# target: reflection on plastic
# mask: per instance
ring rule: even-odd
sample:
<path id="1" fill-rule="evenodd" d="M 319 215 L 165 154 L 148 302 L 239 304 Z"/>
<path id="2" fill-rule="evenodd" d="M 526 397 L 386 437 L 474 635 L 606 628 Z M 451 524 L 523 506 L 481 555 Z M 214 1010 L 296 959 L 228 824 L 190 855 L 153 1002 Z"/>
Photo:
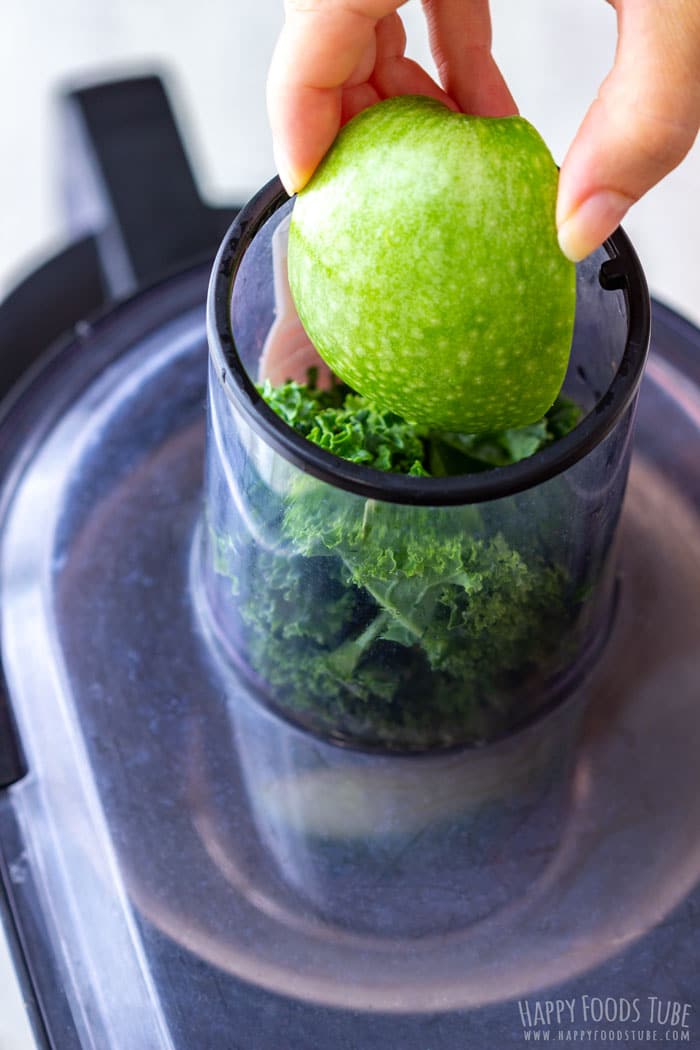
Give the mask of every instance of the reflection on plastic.
<path id="1" fill-rule="evenodd" d="M 523 895 L 556 850 L 568 796 L 571 758 L 582 709 L 580 698 L 555 710 L 545 721 L 493 747 L 434 756 L 369 755 L 343 749 L 300 732 L 261 706 L 239 681 L 236 703 L 229 708 L 247 791 L 257 831 L 282 876 L 320 915 L 336 925 L 381 936 L 424 936 L 467 926 Z"/>

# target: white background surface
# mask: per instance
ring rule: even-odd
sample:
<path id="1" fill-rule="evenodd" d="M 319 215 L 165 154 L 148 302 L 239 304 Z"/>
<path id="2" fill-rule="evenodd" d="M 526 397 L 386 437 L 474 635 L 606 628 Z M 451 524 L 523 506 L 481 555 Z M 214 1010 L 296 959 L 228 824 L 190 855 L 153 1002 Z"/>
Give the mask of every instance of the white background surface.
<path id="1" fill-rule="evenodd" d="M 0 173 L 0 294 L 8 289 L 18 277 L 61 246 L 65 236 L 59 206 L 60 147 L 54 122 L 55 89 L 68 82 L 163 67 L 171 69 L 179 88 L 175 101 L 181 115 L 189 117 L 186 134 L 206 196 L 223 203 L 244 200 L 274 172 L 263 97 L 266 69 L 282 16 L 282 0 L 62 0 L 0 0 L 0 130 L 2 138 Z M 613 11 L 601 0 L 493 0 L 495 52 L 524 115 L 539 128 L 559 162 L 614 54 L 615 26 Z M 682 166 L 634 208 L 625 225 L 641 255 L 653 292 L 700 324 L 700 210 L 696 201 L 700 182 L 700 147 L 698 143 Z M 21 1013 L 10 999 L 6 959 L 0 942 L 0 1045 L 18 1050 L 24 1043 Z M 420 8 L 414 0 L 404 10 L 413 56 L 428 61 Z"/>
<path id="2" fill-rule="evenodd" d="M 55 88 L 67 81 L 156 66 L 170 68 L 177 79 L 179 108 L 190 118 L 186 132 L 207 196 L 222 202 L 242 201 L 273 174 L 273 164 L 263 98 L 266 69 L 282 16 L 281 0 L 60 0 L 1 0 L 0 63 L 0 127 L 3 147 L 0 168 L 0 293 L 38 260 L 60 246 L 63 234 L 57 189 L 61 155 L 53 118 Z M 560 162 L 581 118 L 612 61 L 615 38 L 614 12 L 601 0 L 493 0 L 495 52 L 523 112 L 541 131 Z M 654 292 L 700 324 L 700 209 L 696 203 L 700 180 L 700 147 L 698 143 L 682 166 L 634 208 L 625 224 L 639 252 Z M 425 60 L 427 53 L 418 0 L 412 0 L 404 9 L 413 54 Z"/>
<path id="3" fill-rule="evenodd" d="M 2 915 L 0 915 L 0 1050 L 36 1050 L 36 1044 L 27 1017 L 20 987 L 14 975 L 12 959 L 2 923 Z"/>

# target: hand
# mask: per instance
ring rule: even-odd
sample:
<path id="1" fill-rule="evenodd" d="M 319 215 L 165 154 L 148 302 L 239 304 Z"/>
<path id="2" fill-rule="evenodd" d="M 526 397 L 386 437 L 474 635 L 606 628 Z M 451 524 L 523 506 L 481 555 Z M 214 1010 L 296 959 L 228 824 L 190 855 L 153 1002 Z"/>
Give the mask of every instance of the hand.
<path id="1" fill-rule="evenodd" d="M 273 58 L 268 81 L 268 103 L 278 170 L 289 193 L 302 188 L 332 142 L 342 123 L 364 108 L 394 94 L 418 93 L 436 97 L 455 109 L 484 116 L 506 116 L 518 110 L 491 55 L 491 29 L 488 0 L 423 0 L 441 86 L 415 63 L 404 57 L 405 33 L 397 11 L 403 0 L 286 0 L 287 19 Z M 630 205 L 680 162 L 692 145 L 700 125 L 700 3 L 696 0 L 610 0 L 617 13 L 619 39 L 614 67 L 600 89 L 562 165 L 557 212 L 561 248 L 576 261 L 597 247 L 617 227 Z"/>
<path id="2" fill-rule="evenodd" d="M 618 43 L 613 69 L 603 83 L 566 156 L 561 169 L 557 207 L 557 221 L 560 243 L 566 255 L 575 260 L 581 259 L 600 244 L 618 226 L 630 206 L 681 162 L 695 140 L 700 124 L 700 4 L 695 0 L 609 0 L 617 13 Z"/>
<path id="3" fill-rule="evenodd" d="M 432 51 L 439 69 L 442 88 L 417 64 L 404 56 L 407 37 L 397 10 L 405 0 L 286 0 L 286 22 L 276 47 L 268 79 L 268 104 L 278 171 L 290 194 L 302 188 L 334 139 L 342 123 L 380 99 L 403 94 L 421 94 L 434 97 L 456 110 L 490 116 L 503 116 L 518 113 L 516 105 L 490 53 L 491 30 L 488 0 L 424 0 Z"/>

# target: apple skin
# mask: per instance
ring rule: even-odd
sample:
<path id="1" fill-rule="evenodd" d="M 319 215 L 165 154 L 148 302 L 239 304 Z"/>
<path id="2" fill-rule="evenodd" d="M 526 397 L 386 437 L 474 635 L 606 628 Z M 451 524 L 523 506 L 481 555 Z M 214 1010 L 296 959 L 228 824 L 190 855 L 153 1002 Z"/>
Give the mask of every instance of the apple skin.
<path id="1" fill-rule="evenodd" d="M 294 203 L 288 247 L 288 272 L 292 295 L 304 328 L 324 360 L 341 379 L 379 405 L 430 429 L 471 432 L 517 427 L 540 419 L 561 389 L 570 353 L 575 307 L 575 268 L 558 247 L 555 223 L 558 172 L 547 147 L 536 130 L 521 117 L 484 118 L 455 113 L 437 101 L 419 96 L 404 96 L 383 101 L 359 114 L 341 130 L 329 153 Z"/>

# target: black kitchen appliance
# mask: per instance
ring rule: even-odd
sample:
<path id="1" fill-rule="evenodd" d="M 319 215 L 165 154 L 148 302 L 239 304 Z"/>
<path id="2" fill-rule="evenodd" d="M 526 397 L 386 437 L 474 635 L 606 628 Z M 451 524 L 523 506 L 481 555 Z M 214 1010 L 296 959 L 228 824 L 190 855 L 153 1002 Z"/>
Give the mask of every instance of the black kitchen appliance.
<path id="1" fill-rule="evenodd" d="M 38 1040 L 62 1048 L 240 1047 L 250 1050 L 346 1047 L 447 1050 L 516 1046 L 536 1031 L 552 1040 L 611 1040 L 698 1040 L 698 841 L 700 697 L 700 332 L 658 302 L 653 307 L 652 353 L 642 385 L 631 474 L 622 519 L 617 607 L 606 645 L 580 689 L 583 726 L 564 800 L 543 839 L 541 818 L 526 824 L 518 811 L 489 860 L 509 872 L 508 895 L 460 926 L 369 929 L 319 908 L 313 877 L 322 863 L 324 884 L 338 885 L 338 855 L 305 850 L 280 827 L 279 791 L 250 802 L 251 761 L 259 770 L 267 741 L 276 740 L 272 764 L 305 748 L 306 732 L 260 707 L 241 682 L 233 718 L 227 678 L 192 600 L 193 544 L 201 518 L 207 362 L 204 308 L 213 255 L 234 213 L 201 204 L 160 80 L 148 78 L 82 89 L 65 98 L 68 215 L 93 215 L 98 226 L 16 289 L 0 309 L 0 373 L 4 398 L 0 422 L 0 719 L 0 864 Z M 373 789 L 371 762 L 363 755 L 351 764 L 349 814 L 356 815 Z M 420 912 L 430 915 L 433 875 L 428 865 L 420 874 Z"/>

